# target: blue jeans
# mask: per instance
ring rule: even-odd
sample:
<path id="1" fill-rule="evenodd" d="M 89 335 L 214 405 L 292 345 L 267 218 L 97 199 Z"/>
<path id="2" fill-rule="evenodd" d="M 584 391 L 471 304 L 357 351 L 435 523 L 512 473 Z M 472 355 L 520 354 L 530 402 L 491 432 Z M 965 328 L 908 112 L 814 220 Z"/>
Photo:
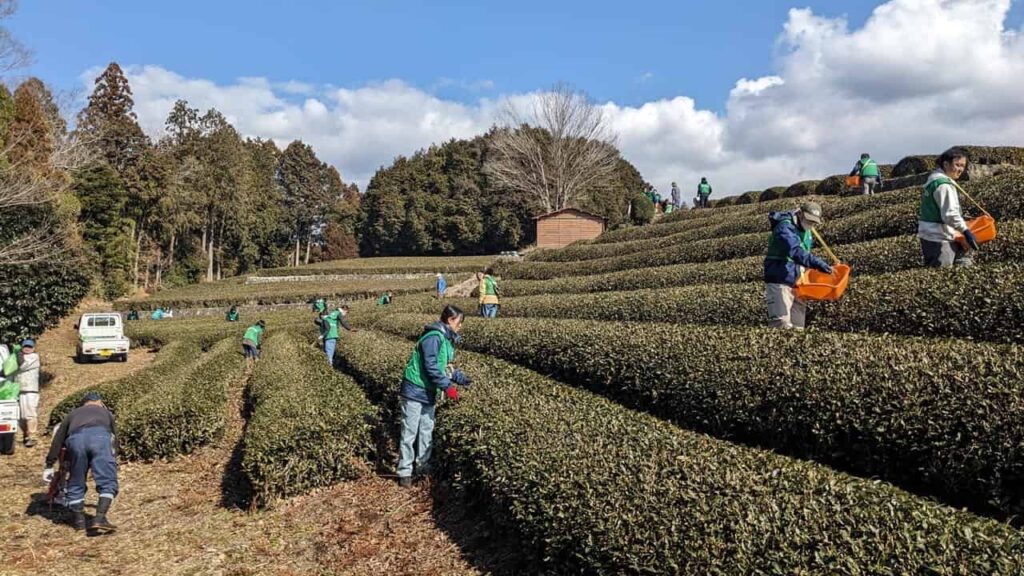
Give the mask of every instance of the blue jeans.
<path id="1" fill-rule="evenodd" d="M 333 366 L 333 360 L 336 348 L 337 340 L 332 338 L 324 341 L 324 350 L 328 363 Z"/>
<path id="2" fill-rule="evenodd" d="M 400 458 L 397 471 L 398 477 L 412 477 L 414 460 L 418 471 L 422 472 L 428 465 L 432 450 L 432 436 L 434 427 L 436 406 L 401 397 L 402 428 L 400 440 Z"/>
<path id="3" fill-rule="evenodd" d="M 487 318 L 495 318 L 497 317 L 499 305 L 497 304 L 483 304 L 481 312 L 482 317 Z"/>
<path id="4" fill-rule="evenodd" d="M 105 427 L 88 427 L 76 431 L 66 439 L 67 457 L 70 464 L 70 476 L 66 491 L 66 502 L 68 506 L 84 502 L 87 490 L 86 481 L 87 472 L 91 469 L 97 491 L 101 497 L 113 498 L 118 494 L 117 463 L 113 454 L 112 436 Z"/>

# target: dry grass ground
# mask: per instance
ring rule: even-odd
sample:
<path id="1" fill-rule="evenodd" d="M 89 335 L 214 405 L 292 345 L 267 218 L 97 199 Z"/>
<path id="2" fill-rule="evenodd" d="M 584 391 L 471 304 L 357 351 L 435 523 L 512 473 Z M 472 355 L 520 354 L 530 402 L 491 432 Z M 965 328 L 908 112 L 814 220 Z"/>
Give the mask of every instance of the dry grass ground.
<path id="1" fill-rule="evenodd" d="M 362 479 L 277 504 L 273 509 L 251 513 L 226 504 L 236 483 L 230 462 L 244 426 L 241 414 L 242 381 L 233 388 L 232 424 L 222 440 L 191 455 L 166 462 L 121 464 L 121 490 L 109 517 L 120 529 L 113 535 L 92 538 L 61 523 L 62 513 L 47 506 L 41 476 L 46 447 L 25 448 L 19 445 L 15 455 L 0 460 L 0 526 L 4 527 L 0 553 L 0 574 L 51 575 L 165 575 L 432 574 L 472 574 L 507 571 L 487 532 L 453 502 L 438 504 L 427 485 L 402 491 L 393 482 L 368 474 Z M 65 394 L 145 367 L 154 355 L 142 352 L 134 353 L 127 363 L 77 365 L 71 360 L 76 339 L 71 318 L 42 337 L 38 345 L 47 371 L 53 375 L 42 393 L 41 420 Z M 90 485 L 89 505 L 96 496 Z"/>

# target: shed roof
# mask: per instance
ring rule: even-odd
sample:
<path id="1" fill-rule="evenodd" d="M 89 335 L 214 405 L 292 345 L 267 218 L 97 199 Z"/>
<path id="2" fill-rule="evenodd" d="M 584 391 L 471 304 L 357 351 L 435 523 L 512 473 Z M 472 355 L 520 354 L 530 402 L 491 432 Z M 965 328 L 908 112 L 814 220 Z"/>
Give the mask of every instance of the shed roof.
<path id="1" fill-rule="evenodd" d="M 574 208 L 564 208 L 559 210 L 538 216 L 532 218 L 535 220 L 539 220 L 555 216 L 562 213 L 573 212 L 583 216 L 601 220 L 606 222 L 608 218 L 590 213 Z"/>

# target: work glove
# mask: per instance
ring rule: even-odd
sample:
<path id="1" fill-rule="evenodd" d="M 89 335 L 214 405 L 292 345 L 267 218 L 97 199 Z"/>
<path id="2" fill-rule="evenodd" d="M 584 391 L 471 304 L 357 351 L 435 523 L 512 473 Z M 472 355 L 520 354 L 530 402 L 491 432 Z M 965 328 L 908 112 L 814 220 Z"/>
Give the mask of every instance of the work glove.
<path id="1" fill-rule="evenodd" d="M 456 369 L 452 375 L 451 380 L 457 384 L 466 387 L 470 387 L 472 383 L 471 379 L 465 373 L 459 369 Z"/>
<path id="2" fill-rule="evenodd" d="M 831 266 L 827 263 L 823 263 L 819 270 L 820 271 L 826 274 L 832 274 L 833 270 Z"/>
<path id="3" fill-rule="evenodd" d="M 979 250 L 979 245 L 975 236 L 973 232 L 969 230 L 965 230 L 963 233 L 965 240 L 972 250 Z"/>
<path id="4" fill-rule="evenodd" d="M 456 402 L 459 398 L 459 394 L 457 389 L 455 385 L 451 385 L 445 389 L 445 394 L 448 399 Z"/>
<path id="5" fill-rule="evenodd" d="M 54 476 L 54 469 L 51 467 L 47 467 L 49 468 L 44 469 L 42 476 L 43 482 L 49 484 L 52 480 Z"/>

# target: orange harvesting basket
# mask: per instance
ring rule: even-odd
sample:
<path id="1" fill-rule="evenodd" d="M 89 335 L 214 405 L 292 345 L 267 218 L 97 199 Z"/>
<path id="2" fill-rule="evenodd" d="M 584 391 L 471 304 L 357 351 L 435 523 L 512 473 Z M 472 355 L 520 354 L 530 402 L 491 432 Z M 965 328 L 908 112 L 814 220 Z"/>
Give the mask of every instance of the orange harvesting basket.
<path id="1" fill-rule="evenodd" d="M 997 234 L 995 219 L 990 214 L 986 214 L 967 221 L 968 227 L 974 234 L 979 245 L 995 239 Z M 958 234 L 956 239 L 964 249 L 968 248 L 966 240 L 963 236 Z"/>
<path id="2" fill-rule="evenodd" d="M 832 267 L 832 273 L 828 274 L 812 269 L 805 271 L 798 281 L 795 287 L 795 295 L 799 298 L 806 301 L 837 301 L 842 297 L 848 285 L 851 271 L 849 265 L 843 264 L 837 264 Z"/>
<path id="3" fill-rule="evenodd" d="M 857 175 L 847 176 L 845 179 L 845 183 L 847 187 L 854 188 L 860 187 L 861 183 L 861 177 Z"/>

